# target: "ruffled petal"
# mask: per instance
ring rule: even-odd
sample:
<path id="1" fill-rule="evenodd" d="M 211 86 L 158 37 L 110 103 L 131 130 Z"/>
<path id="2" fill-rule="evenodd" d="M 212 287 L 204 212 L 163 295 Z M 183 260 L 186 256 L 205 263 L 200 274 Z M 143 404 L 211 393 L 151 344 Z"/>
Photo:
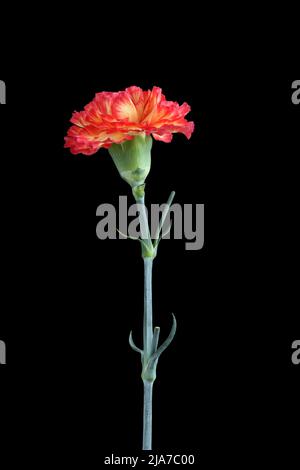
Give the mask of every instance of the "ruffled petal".
<path id="1" fill-rule="evenodd" d="M 168 133 L 162 134 L 153 133 L 152 135 L 155 140 L 162 141 L 166 143 L 170 143 L 172 141 L 173 137 L 172 133 Z"/>
<path id="2" fill-rule="evenodd" d="M 125 91 L 118 94 L 113 101 L 112 108 L 112 113 L 114 117 L 118 120 L 126 120 L 130 122 L 138 122 L 139 118 L 137 110 L 131 98 L 129 93 Z"/>
<path id="3" fill-rule="evenodd" d="M 144 93 L 142 89 L 138 87 L 134 86 L 127 88 L 126 91 L 130 96 L 133 103 L 136 109 L 138 116 L 138 121 L 141 121 L 143 115 L 145 103 L 144 97 Z"/>

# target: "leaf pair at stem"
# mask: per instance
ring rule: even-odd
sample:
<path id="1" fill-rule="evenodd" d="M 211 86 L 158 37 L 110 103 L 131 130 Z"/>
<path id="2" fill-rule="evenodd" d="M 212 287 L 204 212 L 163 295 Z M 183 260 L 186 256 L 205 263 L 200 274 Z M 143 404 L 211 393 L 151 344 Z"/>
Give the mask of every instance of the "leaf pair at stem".
<path id="1" fill-rule="evenodd" d="M 142 379 L 150 382 L 154 382 L 156 375 L 156 369 L 158 360 L 163 351 L 169 346 L 175 336 L 177 325 L 176 319 L 174 314 L 172 314 L 173 320 L 172 326 L 169 335 L 165 341 L 158 347 L 159 336 L 160 332 L 160 327 L 155 327 L 154 330 L 152 344 L 152 349 L 150 357 L 146 357 L 144 351 L 137 347 L 134 342 L 132 336 L 132 331 L 130 332 L 129 339 L 129 343 L 132 349 L 137 352 L 141 354 L 142 366 Z"/>
<path id="2" fill-rule="evenodd" d="M 142 250 L 142 254 L 143 258 L 155 258 L 157 253 L 157 249 L 160 242 L 162 238 L 166 236 L 171 230 L 171 221 L 169 227 L 166 232 L 163 232 L 163 227 L 170 210 L 173 200 L 175 196 L 175 192 L 173 190 L 169 197 L 167 202 L 164 206 L 160 220 L 154 235 L 154 237 L 152 240 L 148 226 L 147 229 L 148 236 L 144 238 L 140 238 L 129 236 L 124 234 L 118 230 L 119 233 L 124 237 L 141 243 Z M 142 208 L 145 205 L 144 200 L 144 192 L 145 184 L 144 184 L 133 189 L 133 194 L 138 204 L 142 204 Z"/>

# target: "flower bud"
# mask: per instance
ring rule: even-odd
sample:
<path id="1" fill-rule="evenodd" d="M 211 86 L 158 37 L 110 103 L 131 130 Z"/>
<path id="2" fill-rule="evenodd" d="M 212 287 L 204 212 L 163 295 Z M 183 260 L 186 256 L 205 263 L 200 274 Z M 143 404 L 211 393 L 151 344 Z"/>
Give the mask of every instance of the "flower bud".
<path id="1" fill-rule="evenodd" d="M 151 166 L 151 159 L 152 137 L 144 134 L 135 136 L 133 140 L 127 141 L 121 144 L 112 144 L 108 150 L 122 178 L 133 188 L 143 185 L 148 174 L 149 174 Z"/>

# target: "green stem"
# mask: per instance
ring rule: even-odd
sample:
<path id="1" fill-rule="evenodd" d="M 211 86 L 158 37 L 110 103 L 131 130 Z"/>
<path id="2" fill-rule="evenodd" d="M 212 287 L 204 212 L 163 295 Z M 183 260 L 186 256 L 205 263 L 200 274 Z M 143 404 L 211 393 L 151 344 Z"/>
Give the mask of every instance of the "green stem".
<path id="1" fill-rule="evenodd" d="M 150 372 L 149 375 L 148 367 L 149 359 L 153 352 L 153 323 L 152 300 L 152 274 L 153 260 L 150 258 L 144 258 L 144 323 L 143 327 L 144 339 L 143 369 L 142 376 L 144 387 L 144 401 L 143 424 L 143 450 L 151 450 L 152 446 L 152 402 L 153 384 L 155 379 Z"/>
<path id="2" fill-rule="evenodd" d="M 153 385 L 155 378 L 153 374 L 149 374 L 147 369 L 150 358 L 153 352 L 153 323 L 152 300 L 152 273 L 154 254 L 154 249 L 151 238 L 144 197 L 144 187 L 141 195 L 134 192 L 133 193 L 139 206 L 140 225 L 142 234 L 142 255 L 144 262 L 144 311 L 143 334 L 143 369 L 142 376 L 144 387 L 143 427 L 143 450 L 152 450 L 152 407 Z"/>
<path id="3" fill-rule="evenodd" d="M 153 382 L 144 381 L 144 403 L 143 426 L 143 450 L 152 450 L 152 402 L 153 386 Z"/>
<path id="4" fill-rule="evenodd" d="M 144 329 L 143 333 L 144 345 L 144 358 L 147 362 L 152 353 L 153 329 L 153 323 L 152 300 L 152 276 L 153 258 L 144 258 Z"/>
<path id="5" fill-rule="evenodd" d="M 156 251 L 152 243 L 147 214 L 145 203 L 145 199 L 144 196 L 136 198 L 139 210 L 139 216 L 141 235 L 142 256 L 144 260 L 147 258 L 154 259 Z"/>
<path id="6" fill-rule="evenodd" d="M 176 320 L 173 314 L 173 325 L 170 333 L 167 339 L 158 347 L 160 328 L 156 327 L 153 332 L 152 292 L 152 278 L 153 260 L 156 256 L 157 248 L 160 232 L 171 205 L 175 192 L 171 194 L 162 217 L 161 222 L 158 228 L 157 237 L 153 245 L 151 237 L 144 198 L 144 194 L 145 184 L 133 187 L 132 191 L 137 204 L 139 205 L 139 217 L 141 232 L 141 236 L 140 240 L 142 249 L 142 257 L 144 261 L 144 311 L 143 334 L 143 351 L 134 345 L 131 332 L 129 336 L 130 346 L 142 355 L 142 378 L 144 386 L 143 428 L 143 450 L 152 450 L 152 407 L 153 385 L 156 378 L 156 370 L 157 362 L 161 354 L 168 346 L 174 337 L 176 329 Z"/>

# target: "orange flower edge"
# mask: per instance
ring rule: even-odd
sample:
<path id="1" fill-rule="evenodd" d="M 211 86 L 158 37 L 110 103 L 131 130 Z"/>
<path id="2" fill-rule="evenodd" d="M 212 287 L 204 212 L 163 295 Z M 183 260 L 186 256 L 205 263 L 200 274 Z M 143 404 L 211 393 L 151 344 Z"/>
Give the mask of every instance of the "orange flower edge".
<path id="1" fill-rule="evenodd" d="M 105 92 L 97 93 L 93 101 L 86 105 L 83 111 L 73 113 L 71 120 L 72 125 L 69 129 L 65 141 L 65 148 L 70 148 L 71 154 L 80 154 L 91 155 L 97 152 L 101 147 L 108 148 L 113 144 L 120 144 L 128 140 L 132 140 L 136 135 L 152 135 L 154 139 L 165 142 L 171 142 L 174 133 L 182 133 L 189 139 L 194 129 L 194 123 L 186 120 L 185 116 L 190 112 L 190 106 L 186 103 L 180 104 L 166 100 L 159 87 L 155 87 L 151 90 L 145 91 L 138 87 L 132 86 L 121 92 Z"/>

